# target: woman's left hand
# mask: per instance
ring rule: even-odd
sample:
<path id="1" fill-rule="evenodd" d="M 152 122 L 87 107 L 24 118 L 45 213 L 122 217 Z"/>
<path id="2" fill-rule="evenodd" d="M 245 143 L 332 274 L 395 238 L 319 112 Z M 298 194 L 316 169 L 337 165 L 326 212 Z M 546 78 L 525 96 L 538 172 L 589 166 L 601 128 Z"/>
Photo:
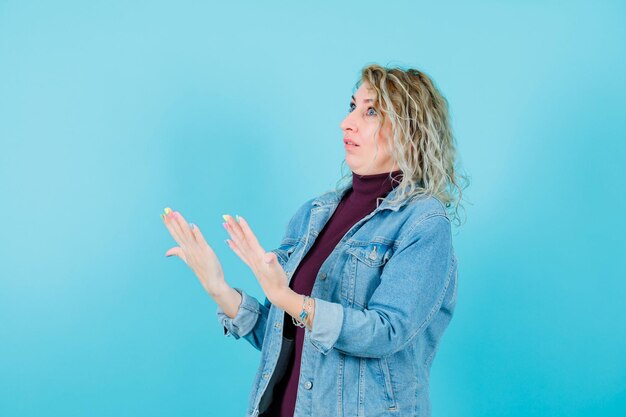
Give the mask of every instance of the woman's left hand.
<path id="1" fill-rule="evenodd" d="M 226 240 L 233 251 L 250 267 L 257 279 L 269 301 L 274 303 L 277 298 L 289 288 L 287 275 L 278 261 L 275 253 L 270 251 L 266 253 L 259 243 L 246 221 L 238 215 L 239 223 L 231 215 L 224 215 L 225 222 L 223 224 L 233 240 Z"/>

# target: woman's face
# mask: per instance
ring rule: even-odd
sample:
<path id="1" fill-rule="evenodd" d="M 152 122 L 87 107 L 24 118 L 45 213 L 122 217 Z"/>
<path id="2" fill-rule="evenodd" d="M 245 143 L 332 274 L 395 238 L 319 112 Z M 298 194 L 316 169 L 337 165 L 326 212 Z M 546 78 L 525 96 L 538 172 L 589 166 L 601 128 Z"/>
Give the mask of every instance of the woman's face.
<path id="1" fill-rule="evenodd" d="M 374 95 L 368 83 L 363 82 L 351 100 L 349 113 L 341 123 L 340 127 L 344 133 L 343 143 L 346 154 L 346 162 L 352 172 L 361 175 L 370 175 L 391 172 L 398 169 L 387 147 L 387 138 L 391 133 L 391 123 L 387 119 L 378 134 L 374 137 L 375 132 L 378 126 L 380 115 L 372 106 Z M 372 163 L 376 150 L 375 141 L 378 145 L 378 153 Z M 348 140 L 356 144 L 354 145 L 347 144 Z"/>

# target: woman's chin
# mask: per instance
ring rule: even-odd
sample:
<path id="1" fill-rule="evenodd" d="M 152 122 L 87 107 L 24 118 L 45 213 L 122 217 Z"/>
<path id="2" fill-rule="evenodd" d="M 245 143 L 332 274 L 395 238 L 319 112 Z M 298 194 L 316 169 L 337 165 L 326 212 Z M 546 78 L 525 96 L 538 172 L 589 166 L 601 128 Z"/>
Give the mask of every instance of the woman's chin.
<path id="1" fill-rule="evenodd" d="M 346 165 L 349 167 L 352 172 L 355 172 L 356 169 L 358 169 L 358 165 L 357 167 L 355 164 L 348 161 L 348 158 L 346 158 Z"/>

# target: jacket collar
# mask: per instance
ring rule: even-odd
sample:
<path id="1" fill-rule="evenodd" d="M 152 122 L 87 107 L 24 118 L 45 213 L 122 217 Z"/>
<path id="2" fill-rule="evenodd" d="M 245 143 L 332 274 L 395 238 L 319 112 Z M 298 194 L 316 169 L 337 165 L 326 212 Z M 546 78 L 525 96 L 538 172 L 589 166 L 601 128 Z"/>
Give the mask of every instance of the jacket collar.
<path id="1" fill-rule="evenodd" d="M 319 206 L 338 205 L 344 195 L 352 186 L 352 181 L 346 185 L 335 190 L 337 191 L 332 190 L 325 193 L 313 200 L 312 205 L 315 206 Z M 391 203 L 391 201 L 397 194 L 399 187 L 397 186 L 391 190 L 375 210 L 390 209 L 388 210 L 397 211 L 408 202 L 406 198 L 403 201 Z"/>

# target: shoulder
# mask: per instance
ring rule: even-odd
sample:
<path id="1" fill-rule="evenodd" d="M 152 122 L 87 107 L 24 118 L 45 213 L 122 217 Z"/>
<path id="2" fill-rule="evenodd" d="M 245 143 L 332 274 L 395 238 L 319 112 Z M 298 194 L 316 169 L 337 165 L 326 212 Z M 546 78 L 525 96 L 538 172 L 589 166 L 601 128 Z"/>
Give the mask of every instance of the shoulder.
<path id="1" fill-rule="evenodd" d="M 312 197 L 310 198 L 300 205 L 295 214 L 294 217 L 305 217 L 309 214 L 311 209 L 313 208 L 313 202 L 319 198 L 319 196 L 315 196 L 317 197 Z"/>
<path id="2" fill-rule="evenodd" d="M 404 208 L 407 216 L 410 219 L 410 223 L 417 223 L 431 217 L 442 217 L 450 223 L 450 219 L 445 206 L 440 200 L 433 196 L 424 196 L 422 197 L 415 198 L 408 202 Z"/>
<path id="3" fill-rule="evenodd" d="M 402 240 L 407 241 L 418 239 L 427 235 L 432 235 L 451 236 L 451 222 L 447 211 L 443 203 L 435 197 L 431 196 L 426 196 L 413 199 L 407 203 L 403 209 L 405 217 L 405 221 L 403 225 Z"/>

